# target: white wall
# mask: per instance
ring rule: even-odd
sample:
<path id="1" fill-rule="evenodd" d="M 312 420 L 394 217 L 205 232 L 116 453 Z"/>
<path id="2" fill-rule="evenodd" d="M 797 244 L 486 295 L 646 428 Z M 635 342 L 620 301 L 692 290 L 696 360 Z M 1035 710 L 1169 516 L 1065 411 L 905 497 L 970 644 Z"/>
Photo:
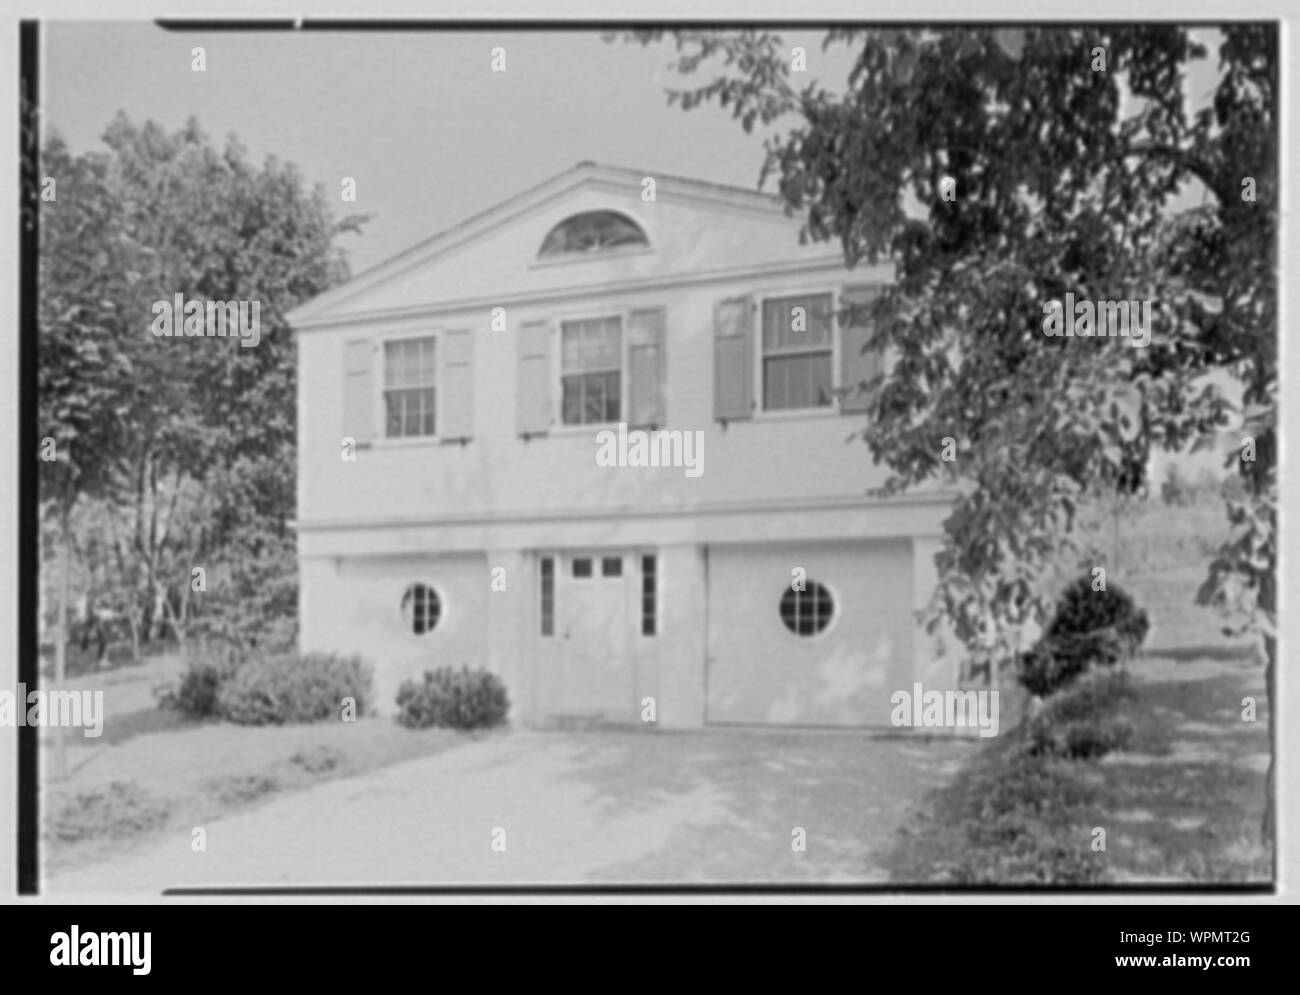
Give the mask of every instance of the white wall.
<path id="1" fill-rule="evenodd" d="M 705 607 L 707 598 L 703 549 L 697 546 L 676 545 L 661 547 L 659 551 L 659 635 L 645 640 L 639 663 L 639 687 L 656 697 L 658 725 L 664 728 L 696 727 L 704 722 L 704 670 L 706 651 Z"/>
<path id="2" fill-rule="evenodd" d="M 515 342 L 512 334 L 481 327 L 476 333 L 475 438 L 468 445 L 379 440 L 351 462 L 340 459 L 343 342 L 362 334 L 381 335 L 411 330 L 410 322 L 368 328 L 309 332 L 300 336 L 302 415 L 300 427 L 301 523 L 408 516 L 620 507 L 668 508 L 753 499 L 777 501 L 829 495 L 858 496 L 886 479 L 861 441 L 849 443 L 847 437 L 865 424 L 864 416 L 821 411 L 791 415 L 776 413 L 722 426 L 713 419 L 713 306 L 721 298 L 758 289 L 743 280 L 617 296 L 594 292 L 568 308 L 534 306 L 509 311 L 510 326 L 537 319 L 656 306 L 667 306 L 667 429 L 703 432 L 703 474 L 691 479 L 679 468 L 600 468 L 595 463 L 598 427 L 555 426 L 548 436 L 524 441 L 515 430 Z M 764 290 L 774 294 L 830 284 L 833 272 L 817 277 L 788 277 L 770 282 Z M 486 325 L 487 314 L 457 313 L 426 322 L 429 329 Z"/>
<path id="3" fill-rule="evenodd" d="M 911 688 L 914 673 L 913 640 L 912 549 L 908 539 L 882 541 L 710 548 L 708 562 L 709 617 L 708 720 L 712 722 L 866 726 L 889 726 L 889 697 L 895 690 Z M 828 586 L 836 605 L 831 625 L 817 636 L 792 634 L 779 617 L 779 599 L 790 589 L 796 566 L 806 570 L 806 578 Z"/>
<path id="4" fill-rule="evenodd" d="M 740 638 L 752 640 L 759 670 L 721 706 L 723 715 L 746 721 L 839 721 L 863 702 L 851 688 L 843 702 L 830 697 L 838 680 L 852 684 L 862 672 L 861 652 L 877 653 L 876 669 L 895 682 L 915 670 L 913 550 L 906 537 L 935 535 L 946 506 L 940 498 L 869 501 L 865 493 L 886 479 L 862 442 L 848 439 L 865 417 L 825 411 L 766 414 L 723 426 L 714 420 L 714 307 L 725 297 L 835 291 L 848 284 L 891 279 L 889 268 L 847 273 L 832 247 L 797 245 L 797 223 L 774 214 L 692 199 L 685 190 L 644 205 L 614 185 L 597 183 L 574 190 L 448 254 L 335 302 L 333 324 L 316 316 L 299 335 L 299 518 L 304 647 L 362 651 L 385 661 L 383 697 L 390 700 L 399 678 L 433 664 L 488 664 L 507 679 L 519 716 L 547 710 L 537 675 L 554 649 L 537 637 L 536 551 L 567 548 L 658 549 L 660 577 L 660 632 L 653 639 L 636 635 L 633 656 L 638 697 L 654 696 L 661 727 L 699 725 L 705 716 L 704 662 L 709 651 L 705 607 L 723 598 Z M 703 433 L 703 474 L 687 478 L 682 468 L 597 467 L 597 427 L 554 426 L 548 436 L 525 441 L 516 434 L 516 330 L 528 321 L 590 317 L 647 307 L 666 307 L 666 430 Z M 378 438 L 351 462 L 340 459 L 344 343 L 348 340 L 472 328 L 475 342 L 473 440 L 466 445 Z M 808 659 L 808 683 L 794 682 L 792 715 L 776 715 L 760 697 L 785 679 L 773 659 L 772 625 L 780 626 L 774 597 L 753 569 L 771 550 L 756 546 L 748 557 L 739 544 L 803 543 L 846 590 L 888 606 L 883 615 L 844 620 L 834 659 Z M 550 226 L 575 211 L 608 207 L 626 211 L 644 225 L 654 250 L 557 264 L 537 262 L 535 254 Z M 448 618 L 424 640 L 401 632 L 396 607 L 406 580 L 431 579 L 448 602 Z M 824 542 L 879 537 L 867 576 Z M 717 578 L 704 546 L 737 543 Z M 491 307 L 508 299 L 506 332 L 491 330 Z M 490 591 L 493 565 L 507 566 L 509 593 Z"/>
<path id="5" fill-rule="evenodd" d="M 488 666 L 488 628 L 484 623 L 489 611 L 490 575 L 486 557 L 469 555 L 440 556 L 426 554 L 401 557 L 348 558 L 308 557 L 301 560 L 302 619 L 301 644 L 304 650 L 360 654 L 375 667 L 376 707 L 383 713 L 392 712 L 399 683 L 406 678 L 418 679 L 426 668 L 467 664 L 472 668 Z M 405 587 L 414 581 L 432 584 L 441 597 L 442 615 L 433 631 L 417 636 L 403 625 L 399 607 Z"/>

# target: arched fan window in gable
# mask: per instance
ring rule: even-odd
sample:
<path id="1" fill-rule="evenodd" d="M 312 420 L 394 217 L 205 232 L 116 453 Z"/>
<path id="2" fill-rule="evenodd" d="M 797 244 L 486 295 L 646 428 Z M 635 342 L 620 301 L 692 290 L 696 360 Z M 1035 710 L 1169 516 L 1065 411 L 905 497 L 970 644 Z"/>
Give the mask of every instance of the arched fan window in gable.
<path id="1" fill-rule="evenodd" d="M 584 254 L 637 245 L 648 246 L 648 240 L 643 230 L 633 220 L 615 211 L 597 210 L 571 216 L 554 227 L 546 237 L 539 252 L 539 258 L 543 259 L 575 254 Z"/>

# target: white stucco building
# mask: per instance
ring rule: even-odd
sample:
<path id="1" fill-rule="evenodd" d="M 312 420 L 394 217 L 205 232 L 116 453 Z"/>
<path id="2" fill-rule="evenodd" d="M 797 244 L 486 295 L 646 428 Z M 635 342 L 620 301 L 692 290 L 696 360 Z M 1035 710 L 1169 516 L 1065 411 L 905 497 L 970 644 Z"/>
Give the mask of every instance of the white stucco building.
<path id="1" fill-rule="evenodd" d="M 798 244 L 799 220 L 786 217 L 776 199 L 753 192 L 656 174 L 651 202 L 644 172 L 583 163 L 371 270 L 292 312 L 299 348 L 299 539 L 302 648 L 361 653 L 377 667 L 379 707 L 390 708 L 399 682 L 437 665 L 487 666 L 505 678 L 517 722 L 586 715 L 638 723 L 650 698 L 660 727 L 743 723 L 854 727 L 889 725 L 889 694 L 914 682 L 955 687 L 958 657 L 924 632 L 913 617 L 934 588 L 933 557 L 949 502 L 942 494 L 879 501 L 865 495 L 886 477 L 861 441 L 846 441 L 864 420 L 862 394 L 839 392 L 873 375 L 875 358 L 861 353 L 862 329 L 841 327 L 834 317 L 843 300 L 892 278 L 892 268 L 846 270 L 836 246 Z M 620 426 L 701 434 L 700 468 L 598 465 L 599 433 Z"/>

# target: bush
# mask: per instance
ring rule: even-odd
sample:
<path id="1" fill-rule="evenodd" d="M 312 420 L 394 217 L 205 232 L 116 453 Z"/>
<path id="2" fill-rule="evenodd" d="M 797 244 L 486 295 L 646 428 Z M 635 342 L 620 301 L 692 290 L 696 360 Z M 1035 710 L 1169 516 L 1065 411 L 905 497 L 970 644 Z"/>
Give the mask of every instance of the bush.
<path id="1" fill-rule="evenodd" d="M 1036 720 L 1028 727 L 1027 751 L 1034 755 L 1048 755 L 1071 759 L 1097 759 L 1113 751 L 1125 748 L 1132 739 L 1135 730 L 1126 719 L 1105 715 L 1095 715 L 1087 718 L 1071 720 L 1056 725 Z"/>
<path id="2" fill-rule="evenodd" d="M 509 704 L 506 688 L 497 676 L 483 669 L 472 671 L 465 665 L 458 670 L 446 667 L 424 672 L 422 683 L 408 679 L 400 686 L 396 700 L 399 710 L 397 718 L 400 725 L 415 729 L 442 727 L 464 730 L 496 727 L 506 720 Z"/>
<path id="3" fill-rule="evenodd" d="M 1092 884 L 1102 879 L 1104 867 L 1091 852 L 1074 844 L 1082 815 L 1095 805 L 1095 790 L 1072 775 L 1068 767 L 1052 759 L 1012 753 L 1005 764 L 994 769 L 973 794 L 964 819 L 968 848 L 958 859 L 952 874 L 956 883 L 970 885 L 1051 885 Z"/>
<path id="4" fill-rule="evenodd" d="M 953 874 L 954 883 L 965 886 L 1085 886 L 1098 884 L 1106 880 L 1106 867 L 1097 855 L 1071 841 L 1061 839 L 1073 828 L 1012 814 L 1000 818 L 990 830 L 990 838 L 972 853 L 961 855 Z"/>
<path id="5" fill-rule="evenodd" d="M 290 758 L 291 762 L 310 774 L 317 774 L 326 773 L 335 769 L 345 762 L 347 756 L 340 749 L 321 744 L 297 752 Z"/>
<path id="6" fill-rule="evenodd" d="M 1038 646 L 1022 655 L 1018 675 L 1020 683 L 1032 694 L 1044 697 L 1073 680 L 1082 669 L 1077 656 L 1059 656 L 1041 642 Z"/>
<path id="7" fill-rule="evenodd" d="M 1145 639 L 1149 628 L 1148 616 L 1125 591 L 1111 584 L 1103 591 L 1093 591 L 1090 578 L 1084 577 L 1072 584 L 1060 597 L 1055 614 L 1044 636 L 1034 648 L 1022 658 L 1019 677 L 1022 684 L 1034 694 L 1045 696 L 1070 682 L 1094 665 L 1110 666 L 1133 657 Z"/>
<path id="8" fill-rule="evenodd" d="M 244 652 L 265 655 L 292 654 L 297 640 L 298 573 L 295 542 L 291 534 L 283 535 L 269 521 L 256 517 L 238 527 L 225 546 L 221 565 L 213 564 L 207 578 L 207 590 L 191 619 L 192 632 L 200 638 L 226 642 L 239 646 Z M 243 488 L 265 486 L 261 481 L 248 479 L 246 475 L 260 473 L 252 463 L 241 461 L 221 474 L 214 486 L 241 493 Z"/>
<path id="9" fill-rule="evenodd" d="M 72 842 L 95 838 L 127 838 L 151 831 L 165 824 L 170 816 L 170 803 L 153 796 L 134 782 L 115 781 L 106 785 L 80 791 L 61 806 L 48 825 L 48 833 L 61 841 Z"/>
<path id="10" fill-rule="evenodd" d="M 1045 708 L 1026 725 L 1026 750 L 1033 755 L 1044 754 L 1074 759 L 1095 759 L 1128 745 L 1134 732 L 1131 722 L 1112 713 L 1124 702 L 1137 697 L 1130 676 L 1123 672 L 1097 673 L 1049 700 Z"/>
<path id="11" fill-rule="evenodd" d="M 200 646 L 189 659 L 186 669 L 176 687 L 164 687 L 158 694 L 160 707 L 173 709 L 193 718 L 208 718 L 217 714 L 217 695 L 222 684 L 233 676 L 239 667 L 240 661 L 239 655 L 231 646 L 209 645 Z"/>
<path id="12" fill-rule="evenodd" d="M 1035 720 L 1059 724 L 1111 713 L 1125 703 L 1137 699 L 1137 693 L 1130 675 L 1123 671 L 1105 671 L 1091 674 L 1072 687 L 1049 700 Z"/>
<path id="13" fill-rule="evenodd" d="M 1091 798 L 1091 789 L 1071 776 L 1067 768 L 1047 762 L 1042 758 L 1018 752 L 1011 752 L 1004 766 L 995 771 L 972 802 L 975 818 L 973 832 L 977 842 L 982 840 L 981 834 L 1001 817 L 1011 815 L 1031 816 L 1047 820 L 1059 818 L 1072 809 L 1086 806 Z"/>
<path id="14" fill-rule="evenodd" d="M 215 711 L 222 717 L 237 724 L 256 725 L 320 721 L 341 717 L 344 697 L 355 699 L 357 715 L 364 714 L 371 697 L 371 670 L 360 658 L 318 653 L 302 655 L 291 653 L 246 663 L 219 686 Z"/>
<path id="15" fill-rule="evenodd" d="M 280 786 L 275 778 L 259 774 L 247 774 L 245 775 L 230 775 L 205 781 L 200 785 L 206 792 L 214 797 L 224 806 L 234 806 L 253 801 L 278 790 Z"/>
<path id="16" fill-rule="evenodd" d="M 1060 643 L 1068 640 L 1095 636 L 1102 632 L 1112 633 L 1118 638 L 1121 648 L 1130 655 L 1136 651 L 1146 637 L 1150 625 L 1146 612 L 1138 607 L 1130 596 L 1114 584 L 1101 591 L 1093 591 L 1091 579 L 1085 576 L 1066 589 L 1059 602 L 1055 616 L 1047 631 L 1047 639 Z"/>
<path id="17" fill-rule="evenodd" d="M 1070 723 L 1061 730 L 1060 747 L 1054 738 L 1052 745 L 1061 751 L 1062 755 L 1072 759 L 1097 759 L 1115 750 L 1122 750 L 1130 743 L 1134 731 L 1132 725 L 1125 719 L 1110 717 L 1097 717 L 1090 720 Z"/>

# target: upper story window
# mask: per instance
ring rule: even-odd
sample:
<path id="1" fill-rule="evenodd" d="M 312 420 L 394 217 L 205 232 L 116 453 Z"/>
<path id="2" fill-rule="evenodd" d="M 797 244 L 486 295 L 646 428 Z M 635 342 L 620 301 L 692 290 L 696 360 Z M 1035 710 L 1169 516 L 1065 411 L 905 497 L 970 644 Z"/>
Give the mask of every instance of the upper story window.
<path id="1" fill-rule="evenodd" d="M 568 426 L 619 422 L 621 418 L 622 342 L 622 322 L 619 316 L 589 320 L 567 321 L 561 323 L 561 358 L 562 422 Z"/>
<path id="2" fill-rule="evenodd" d="M 385 435 L 390 438 L 432 436 L 436 434 L 436 359 L 435 354 L 436 336 L 389 341 L 384 343 L 384 381 Z"/>
<path id="3" fill-rule="evenodd" d="M 762 406 L 764 410 L 806 409 L 833 406 L 833 302 L 831 294 L 807 294 L 764 300 L 762 310 L 762 347 L 761 352 Z"/>
<path id="4" fill-rule="evenodd" d="M 539 252 L 540 260 L 574 254 L 583 254 L 630 246 L 648 246 L 648 240 L 643 230 L 630 218 L 614 211 L 598 210 L 578 214 L 570 217 L 555 226 L 546 237 Z"/>

